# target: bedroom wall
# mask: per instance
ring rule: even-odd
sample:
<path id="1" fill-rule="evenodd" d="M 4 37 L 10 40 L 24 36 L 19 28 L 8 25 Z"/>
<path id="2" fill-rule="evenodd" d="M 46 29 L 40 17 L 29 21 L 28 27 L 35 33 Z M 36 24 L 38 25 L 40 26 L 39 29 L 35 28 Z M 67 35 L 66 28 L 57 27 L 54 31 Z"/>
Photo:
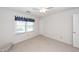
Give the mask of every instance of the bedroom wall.
<path id="1" fill-rule="evenodd" d="M 40 24 L 40 34 L 41 34 L 50 38 L 63 42 L 68 44 L 72 44 L 72 40 L 73 38 L 72 37 L 73 31 L 72 27 L 73 29 L 72 21 L 73 23 L 73 14 L 79 14 L 79 8 L 75 8 L 77 9 L 72 9 L 66 10 L 59 12 L 46 16 L 42 18 L 41 17 Z"/>
<path id="2" fill-rule="evenodd" d="M 28 17 L 33 18 L 35 18 L 35 31 L 33 32 L 28 32 L 21 34 L 16 34 L 15 31 L 15 20 L 14 19 L 15 15 L 19 16 L 23 16 L 27 17 L 27 15 L 19 12 L 15 11 L 5 8 L 0 8 L 0 47 L 1 47 L 9 43 L 16 43 L 20 41 L 26 40 L 35 36 L 38 35 L 38 28 L 39 24 L 38 26 L 39 21 L 40 20 L 32 16 L 28 16 Z"/>

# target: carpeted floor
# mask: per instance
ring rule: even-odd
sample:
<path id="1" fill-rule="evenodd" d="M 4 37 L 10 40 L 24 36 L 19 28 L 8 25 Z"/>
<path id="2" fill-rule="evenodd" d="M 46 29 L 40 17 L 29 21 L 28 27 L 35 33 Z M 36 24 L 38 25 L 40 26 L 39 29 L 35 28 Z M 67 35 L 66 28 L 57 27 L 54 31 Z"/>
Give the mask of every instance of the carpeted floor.
<path id="1" fill-rule="evenodd" d="M 36 37 L 35 37 L 31 39 L 26 40 L 15 45 L 14 46 L 10 51 L 11 52 L 78 52 L 79 50 L 78 48 L 75 48 L 70 45 L 64 43 L 51 39 L 48 38 L 43 36 L 38 36 Z"/>

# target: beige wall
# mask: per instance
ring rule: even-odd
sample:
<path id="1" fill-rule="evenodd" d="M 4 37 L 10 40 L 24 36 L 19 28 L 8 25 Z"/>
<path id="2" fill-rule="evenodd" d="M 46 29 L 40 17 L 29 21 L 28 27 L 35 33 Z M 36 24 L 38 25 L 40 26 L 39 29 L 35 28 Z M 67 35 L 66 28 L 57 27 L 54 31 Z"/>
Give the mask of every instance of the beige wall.
<path id="1" fill-rule="evenodd" d="M 38 26 L 39 20 L 37 18 L 30 16 L 28 16 L 28 17 L 33 18 L 35 18 L 36 22 L 35 23 L 35 31 L 34 32 L 30 32 L 26 33 L 28 32 L 21 34 L 16 34 L 15 31 L 15 20 L 14 19 L 15 15 L 19 16 L 23 16 L 27 17 L 27 16 L 27 15 L 19 12 L 10 10 L 6 8 L 0 8 L 0 47 L 6 44 L 11 43 L 16 43 L 23 40 L 33 37 L 37 35 L 38 35 L 38 28 L 39 24 Z"/>
<path id="2" fill-rule="evenodd" d="M 72 44 L 72 38 L 73 40 L 72 36 L 72 32 L 73 28 L 72 30 L 73 26 L 72 24 L 73 20 L 73 14 L 79 14 L 79 8 L 75 8 L 77 9 L 72 9 L 66 10 L 59 12 L 58 12 L 54 14 L 48 15 L 50 16 L 46 16 L 42 18 L 41 17 L 40 24 L 40 34 L 42 34 L 46 36 L 57 40 L 60 41 L 70 44 Z"/>

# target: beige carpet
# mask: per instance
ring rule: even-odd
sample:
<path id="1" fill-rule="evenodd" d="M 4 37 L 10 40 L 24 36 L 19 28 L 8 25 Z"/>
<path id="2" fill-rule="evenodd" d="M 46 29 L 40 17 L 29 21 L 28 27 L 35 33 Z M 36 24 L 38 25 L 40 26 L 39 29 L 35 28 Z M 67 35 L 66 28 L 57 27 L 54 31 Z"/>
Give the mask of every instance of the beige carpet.
<path id="1" fill-rule="evenodd" d="M 14 46 L 10 51 L 11 52 L 75 52 L 79 51 L 79 49 L 77 48 L 75 48 L 70 45 L 63 43 L 60 42 L 52 39 L 47 38 L 47 37 L 42 36 L 39 36 L 35 37 L 31 39 L 26 40 L 15 45 Z"/>

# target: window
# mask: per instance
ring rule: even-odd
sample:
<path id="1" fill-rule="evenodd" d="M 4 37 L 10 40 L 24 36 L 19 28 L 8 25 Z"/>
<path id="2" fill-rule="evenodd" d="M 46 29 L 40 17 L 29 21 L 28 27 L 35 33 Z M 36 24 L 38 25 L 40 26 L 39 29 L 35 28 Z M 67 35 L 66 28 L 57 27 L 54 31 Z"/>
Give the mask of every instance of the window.
<path id="1" fill-rule="evenodd" d="M 16 21 L 16 33 L 24 33 L 25 31 L 25 22 L 23 21 Z"/>
<path id="2" fill-rule="evenodd" d="M 34 31 L 34 22 L 26 22 L 26 32 Z"/>
<path id="3" fill-rule="evenodd" d="M 16 33 L 21 33 L 34 31 L 34 20 L 30 20 L 32 19 L 28 20 L 27 18 L 27 20 L 23 20 L 26 18 L 22 19 L 24 18 L 19 19 L 21 18 L 15 18 L 16 26 Z"/>

